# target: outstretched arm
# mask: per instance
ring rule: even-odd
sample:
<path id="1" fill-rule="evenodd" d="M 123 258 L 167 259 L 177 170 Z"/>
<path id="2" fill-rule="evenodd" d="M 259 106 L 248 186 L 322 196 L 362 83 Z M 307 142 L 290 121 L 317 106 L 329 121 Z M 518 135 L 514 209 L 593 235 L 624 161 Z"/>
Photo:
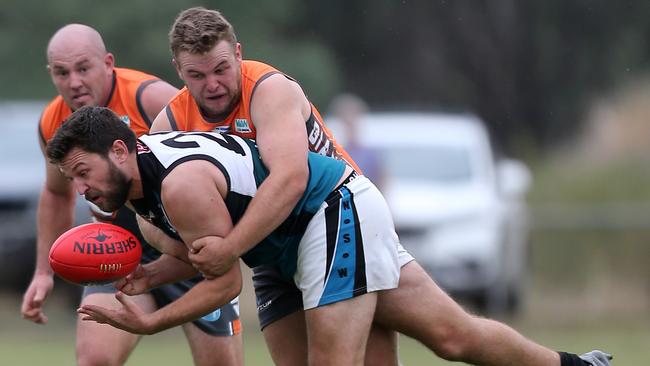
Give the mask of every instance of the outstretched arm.
<path id="1" fill-rule="evenodd" d="M 43 324 L 48 320 L 43 311 L 43 306 L 53 287 L 53 272 L 49 265 L 48 254 L 52 243 L 66 230 L 72 226 L 74 219 L 74 207 L 76 197 L 72 186 L 63 176 L 56 166 L 46 162 L 46 180 L 42 190 L 38 206 L 37 221 L 36 264 L 34 273 L 30 284 L 23 296 L 21 311 L 23 318 L 27 319 L 36 323 Z M 44 145 L 41 140 L 41 149 L 44 150 Z"/>
<path id="2" fill-rule="evenodd" d="M 191 242 L 200 237 L 207 236 L 223 237 L 232 228 L 232 222 L 223 199 L 226 189 L 226 180 L 222 173 L 211 163 L 204 161 L 190 161 L 177 166 L 164 180 L 162 186 L 162 199 L 168 218 L 177 230 L 184 242 Z M 239 266 L 234 266 L 222 276 L 213 279 L 201 281 L 179 299 L 152 313 L 146 314 L 120 292 L 116 296 L 124 307 L 114 310 L 88 305 L 84 306 L 77 311 L 84 315 L 83 319 L 106 323 L 133 333 L 142 334 L 151 334 L 190 321 L 208 313 L 218 307 L 223 306 L 239 294 L 242 283 Z M 192 204 L 192 210 L 187 210 L 188 202 Z"/>

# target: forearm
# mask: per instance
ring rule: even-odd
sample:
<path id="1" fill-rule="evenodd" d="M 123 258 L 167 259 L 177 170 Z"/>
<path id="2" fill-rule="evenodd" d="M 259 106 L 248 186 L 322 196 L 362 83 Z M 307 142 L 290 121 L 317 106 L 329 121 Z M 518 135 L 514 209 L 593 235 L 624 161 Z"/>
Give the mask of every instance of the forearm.
<path id="1" fill-rule="evenodd" d="M 155 333 L 192 321 L 201 317 L 228 303 L 240 293 L 241 289 L 241 273 L 238 266 L 234 266 L 230 271 L 223 276 L 212 279 L 205 279 L 194 286 L 182 296 L 173 302 L 151 314 L 151 334 Z"/>
<path id="2" fill-rule="evenodd" d="M 289 215 L 303 194 L 307 183 L 308 171 L 306 176 L 303 174 L 279 175 L 275 178 L 272 174 L 261 184 L 242 217 L 226 237 L 229 244 L 233 245 L 237 256 L 241 256 L 260 242 L 281 224 Z"/>
<path id="3" fill-rule="evenodd" d="M 187 257 L 188 251 L 187 247 L 184 243 L 169 236 L 161 230 L 141 217 L 136 215 L 139 227 L 144 238 L 148 243 L 162 253 L 169 255 L 187 263 L 189 263 L 189 259 Z"/>
<path id="4" fill-rule="evenodd" d="M 49 264 L 49 252 L 52 245 L 59 236 L 73 225 L 74 221 L 74 211 L 75 197 L 70 195 L 58 194 L 45 190 L 41 194 L 37 215 L 37 236 L 36 273 L 52 274 L 52 271 Z"/>
<path id="5" fill-rule="evenodd" d="M 154 288 L 184 280 L 189 279 L 197 275 L 197 271 L 192 265 L 166 254 L 162 254 L 159 258 L 143 266 L 145 269 L 148 276 L 149 289 Z"/>

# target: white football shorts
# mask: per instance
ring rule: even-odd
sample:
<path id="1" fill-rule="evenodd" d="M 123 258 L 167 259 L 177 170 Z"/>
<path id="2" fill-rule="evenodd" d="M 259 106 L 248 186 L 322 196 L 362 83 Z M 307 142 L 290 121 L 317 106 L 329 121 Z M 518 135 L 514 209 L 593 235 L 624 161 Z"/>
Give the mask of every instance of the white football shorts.
<path id="1" fill-rule="evenodd" d="M 329 195 L 309 223 L 298 249 L 297 270 L 294 276 L 294 281 L 302 293 L 304 310 L 348 299 L 370 292 L 392 289 L 398 287 L 400 267 L 413 259 L 400 245 L 389 208 L 379 190 L 365 176 L 357 176 Z"/>

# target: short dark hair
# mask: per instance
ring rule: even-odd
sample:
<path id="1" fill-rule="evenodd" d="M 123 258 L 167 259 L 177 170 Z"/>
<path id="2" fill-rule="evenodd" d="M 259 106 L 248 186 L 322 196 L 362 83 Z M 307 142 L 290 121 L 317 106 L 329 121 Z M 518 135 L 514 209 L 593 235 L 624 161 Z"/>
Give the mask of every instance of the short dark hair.
<path id="1" fill-rule="evenodd" d="M 191 54 L 204 54 L 214 48 L 219 41 L 226 40 L 234 48 L 237 42 L 235 32 L 232 26 L 219 11 L 211 10 L 201 7 L 194 7 L 182 11 L 177 17 L 169 33 L 170 46 L 173 57 L 177 57 L 179 53 L 185 51 Z"/>
<path id="2" fill-rule="evenodd" d="M 49 161 L 54 164 L 60 164 L 73 148 L 79 148 L 86 152 L 95 153 L 107 157 L 110 150 L 115 140 L 122 140 L 126 145 L 129 152 L 135 151 L 136 145 L 136 135 L 112 110 L 104 107 L 85 106 L 73 112 L 56 132 L 53 138 L 47 143 L 46 154 Z"/>

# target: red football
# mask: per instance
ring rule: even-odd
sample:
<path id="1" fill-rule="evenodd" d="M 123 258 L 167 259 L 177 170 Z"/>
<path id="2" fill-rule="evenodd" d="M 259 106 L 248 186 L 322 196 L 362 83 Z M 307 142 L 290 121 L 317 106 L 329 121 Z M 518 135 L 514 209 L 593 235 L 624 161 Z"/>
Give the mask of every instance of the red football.
<path id="1" fill-rule="evenodd" d="M 136 236 L 128 230 L 112 224 L 95 222 L 74 227 L 62 234 L 52 245 L 49 255 L 50 266 L 57 275 L 70 282 L 83 285 L 94 285 L 110 283 L 123 277 L 135 270 L 140 261 L 142 250 L 141 244 Z"/>

